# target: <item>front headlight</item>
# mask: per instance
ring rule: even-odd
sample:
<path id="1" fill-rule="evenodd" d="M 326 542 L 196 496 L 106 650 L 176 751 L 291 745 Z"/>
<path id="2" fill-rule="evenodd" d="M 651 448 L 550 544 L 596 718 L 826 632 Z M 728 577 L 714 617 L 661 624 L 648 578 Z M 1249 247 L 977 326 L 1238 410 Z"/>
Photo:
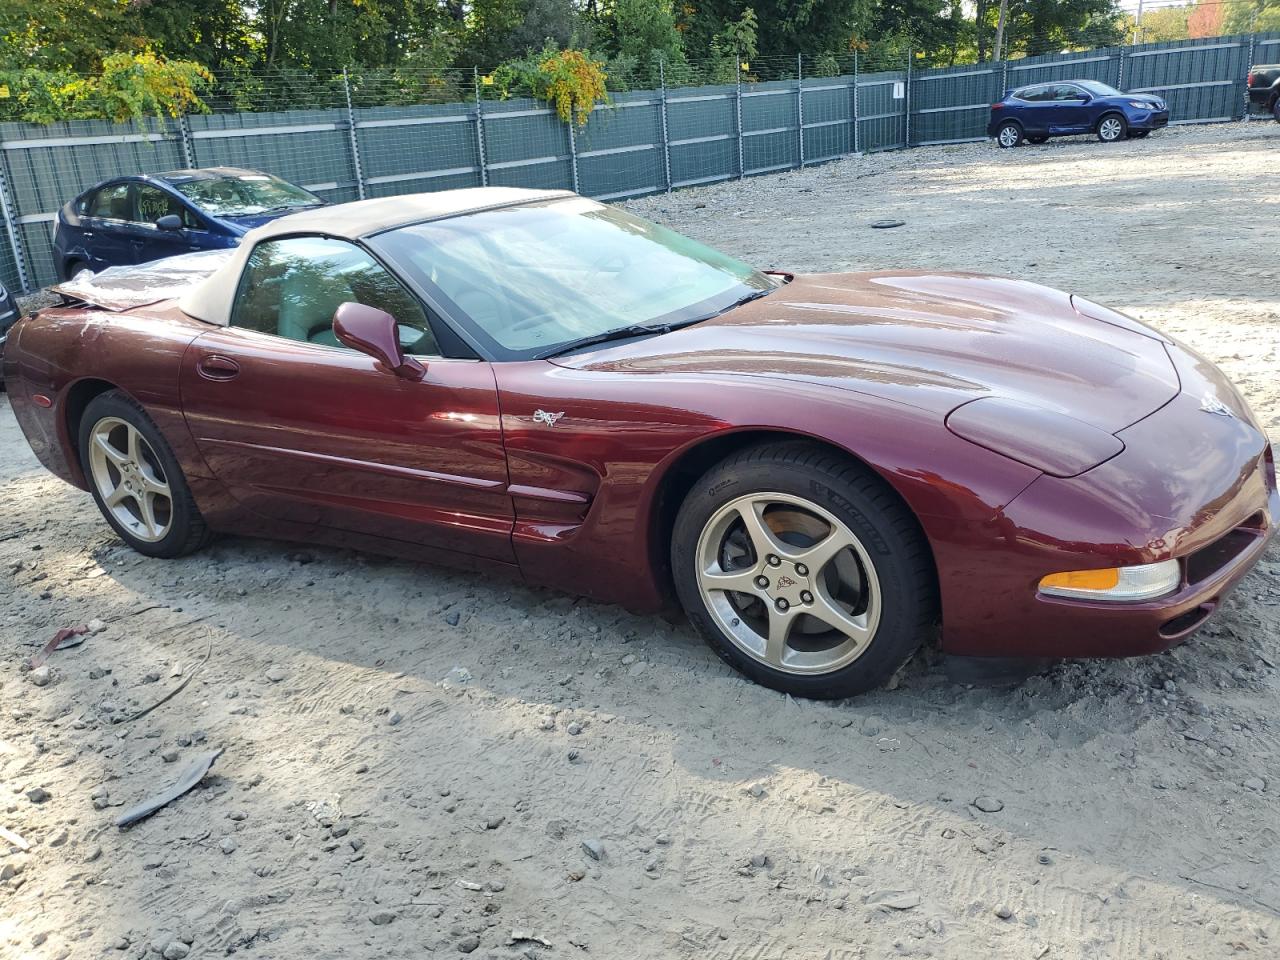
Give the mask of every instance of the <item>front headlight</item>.
<path id="1" fill-rule="evenodd" d="M 1133 108 L 1146 111 L 1152 111 L 1156 109 L 1155 105 L 1151 103 L 1135 101 L 1130 101 L 1129 104 Z"/>
<path id="2" fill-rule="evenodd" d="M 1174 592 L 1181 583 L 1181 570 L 1177 560 L 1171 559 L 1151 564 L 1059 573 L 1042 578 L 1038 589 L 1044 595 L 1063 598 L 1129 602 L 1153 599 Z"/>

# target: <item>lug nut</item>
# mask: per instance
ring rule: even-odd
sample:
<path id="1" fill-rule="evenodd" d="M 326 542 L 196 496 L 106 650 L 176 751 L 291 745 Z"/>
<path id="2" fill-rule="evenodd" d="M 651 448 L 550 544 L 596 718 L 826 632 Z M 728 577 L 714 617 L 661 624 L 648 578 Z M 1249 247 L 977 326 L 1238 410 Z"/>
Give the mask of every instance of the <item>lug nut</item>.
<path id="1" fill-rule="evenodd" d="M 775 604 L 777 609 L 781 612 L 786 612 L 789 608 L 789 603 L 784 599 L 778 599 Z"/>
<path id="2" fill-rule="evenodd" d="M 796 564 L 796 572 L 801 576 L 808 576 L 808 569 L 806 565 L 802 564 Z"/>
<path id="3" fill-rule="evenodd" d="M 807 604 L 811 604 L 813 601 L 813 595 L 807 591 L 803 591 L 801 594 L 801 599 L 803 603 Z"/>
<path id="4" fill-rule="evenodd" d="M 767 555 L 766 561 L 769 565 L 774 567 L 779 566 L 781 562 L 780 558 L 774 555 Z"/>
<path id="5" fill-rule="evenodd" d="M 761 589 L 766 589 L 769 585 L 769 579 L 762 575 L 757 577 L 756 577 L 754 582 L 757 587 Z"/>

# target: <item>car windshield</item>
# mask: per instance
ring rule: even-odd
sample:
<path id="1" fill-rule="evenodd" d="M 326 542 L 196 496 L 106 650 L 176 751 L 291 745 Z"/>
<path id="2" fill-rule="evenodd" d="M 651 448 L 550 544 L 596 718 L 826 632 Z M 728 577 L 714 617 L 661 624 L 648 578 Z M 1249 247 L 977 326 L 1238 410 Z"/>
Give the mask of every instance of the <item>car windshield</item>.
<path id="1" fill-rule="evenodd" d="M 682 235 L 614 208 L 581 197 L 492 210 L 399 228 L 377 236 L 371 244 L 444 306 L 499 359 L 528 359 L 571 348 L 578 341 L 629 331 L 632 335 L 704 319 L 777 286 L 766 275 Z"/>
<path id="2" fill-rule="evenodd" d="M 218 177 L 170 181 L 172 186 L 201 209 L 214 216 L 226 217 L 247 216 L 277 211 L 298 209 L 319 205 L 323 201 L 308 191 L 275 177 L 264 174 L 244 174 Z"/>
<path id="3" fill-rule="evenodd" d="M 1105 97 L 1122 95 L 1122 92 L 1102 82 L 1088 80 L 1073 82 L 1083 88 L 1091 94 L 1095 96 Z"/>

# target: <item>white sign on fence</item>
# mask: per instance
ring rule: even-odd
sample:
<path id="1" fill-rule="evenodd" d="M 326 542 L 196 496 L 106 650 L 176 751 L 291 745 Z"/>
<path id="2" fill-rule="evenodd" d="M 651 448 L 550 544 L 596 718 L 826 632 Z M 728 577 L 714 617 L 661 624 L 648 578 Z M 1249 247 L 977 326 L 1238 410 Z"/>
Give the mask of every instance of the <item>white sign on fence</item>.
<path id="1" fill-rule="evenodd" d="M 901 81 L 895 81 L 893 85 L 893 99 L 898 100 L 904 99 L 905 95 L 905 82 Z"/>

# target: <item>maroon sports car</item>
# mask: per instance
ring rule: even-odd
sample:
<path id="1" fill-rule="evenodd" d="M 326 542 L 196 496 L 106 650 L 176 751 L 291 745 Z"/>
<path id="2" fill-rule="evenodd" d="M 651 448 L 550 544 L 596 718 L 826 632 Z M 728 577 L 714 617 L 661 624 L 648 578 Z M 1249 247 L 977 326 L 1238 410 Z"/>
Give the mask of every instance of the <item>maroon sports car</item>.
<path id="1" fill-rule="evenodd" d="M 989 657 L 1136 655 L 1161 650 L 1187 637 L 1261 555 L 1280 515 L 1274 462 L 1265 435 L 1236 390 L 1210 363 L 1157 331 L 1089 301 L 1018 280 L 922 271 L 842 275 L 766 274 L 626 212 L 561 192 L 480 189 L 371 200 L 290 215 L 250 232 L 237 250 L 109 271 L 62 286 L 64 303 L 17 324 L 3 359 L 14 411 L 39 459 L 59 477 L 90 491 L 115 532 L 143 554 L 172 558 L 200 548 L 214 531 L 331 543 L 514 575 L 640 610 L 658 610 L 674 595 L 715 652 L 752 679 L 801 696 L 842 697 L 879 685 L 940 625 L 944 652 Z"/>

